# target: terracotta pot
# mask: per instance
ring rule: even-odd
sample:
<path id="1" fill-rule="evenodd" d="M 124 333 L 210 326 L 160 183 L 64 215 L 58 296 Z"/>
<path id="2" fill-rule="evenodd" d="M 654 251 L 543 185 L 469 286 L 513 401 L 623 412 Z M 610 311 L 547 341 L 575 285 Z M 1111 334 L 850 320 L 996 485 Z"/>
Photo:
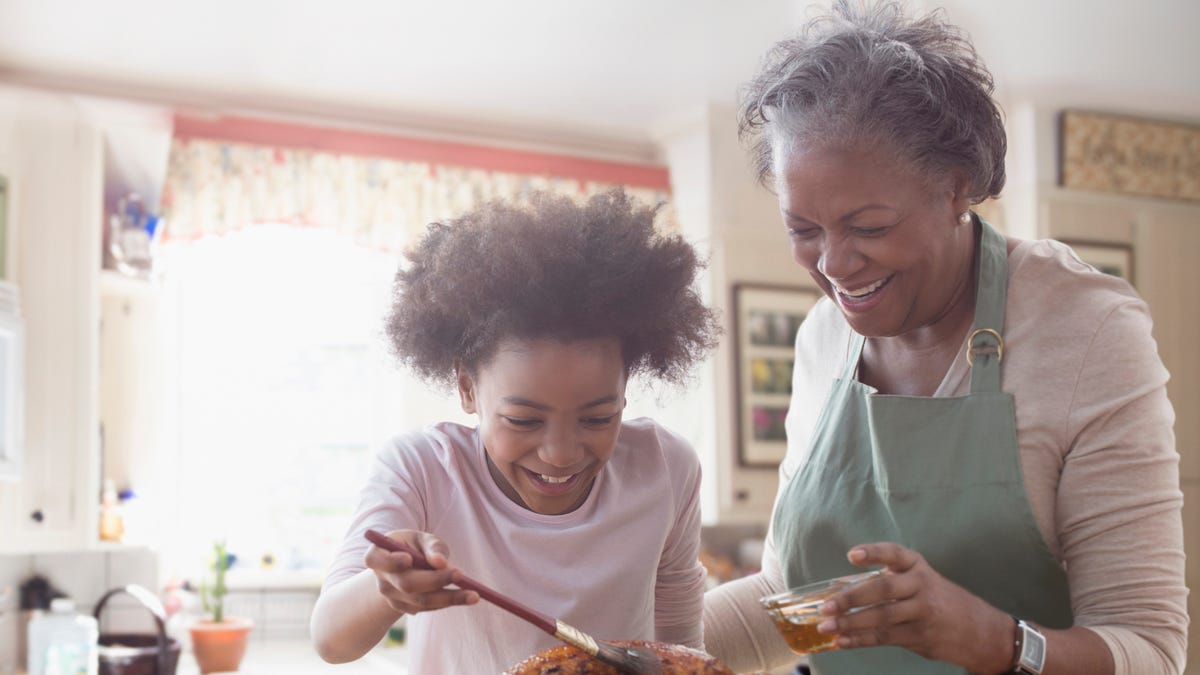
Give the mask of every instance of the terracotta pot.
<path id="1" fill-rule="evenodd" d="M 214 623 L 210 620 L 198 620 L 189 627 L 192 640 L 192 649 L 201 673 L 230 672 L 237 670 L 245 653 L 249 633 L 253 625 L 252 620 L 245 618 L 227 617 L 220 623 Z"/>

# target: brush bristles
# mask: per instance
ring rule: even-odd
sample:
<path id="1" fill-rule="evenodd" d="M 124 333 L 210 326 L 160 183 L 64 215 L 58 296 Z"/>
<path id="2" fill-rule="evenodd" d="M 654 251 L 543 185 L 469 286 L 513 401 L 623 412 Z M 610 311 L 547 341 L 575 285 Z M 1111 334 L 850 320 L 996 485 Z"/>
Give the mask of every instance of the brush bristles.
<path id="1" fill-rule="evenodd" d="M 658 675 L 662 674 L 661 661 L 657 654 L 643 649 L 621 647 L 597 641 L 586 633 L 558 619 L 556 623 L 556 637 L 605 663 L 613 666 L 623 672 L 641 675 Z"/>
<path id="2" fill-rule="evenodd" d="M 615 667 L 623 672 L 644 675 L 661 675 L 662 671 L 661 662 L 658 656 L 652 652 L 641 649 L 620 647 L 600 642 L 598 652 L 595 656 L 601 661 Z"/>

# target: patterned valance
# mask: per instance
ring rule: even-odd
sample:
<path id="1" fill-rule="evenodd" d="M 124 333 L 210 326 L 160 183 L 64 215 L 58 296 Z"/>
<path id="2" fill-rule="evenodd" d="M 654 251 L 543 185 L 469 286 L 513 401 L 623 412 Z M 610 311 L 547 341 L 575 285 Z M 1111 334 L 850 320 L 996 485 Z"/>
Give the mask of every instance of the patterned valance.
<path id="1" fill-rule="evenodd" d="M 165 236 L 172 239 L 218 234 L 258 223 L 284 223 L 335 228 L 365 245 L 386 250 L 402 250 L 407 241 L 421 234 L 429 223 L 461 215 L 480 203 L 496 198 L 517 199 L 533 190 L 549 190 L 583 200 L 614 185 L 562 177 L 512 173 L 312 150 L 176 137 L 171 144 L 162 211 L 166 222 Z M 669 201 L 665 190 L 626 186 L 628 194 L 651 206 Z M 669 204 L 659 211 L 658 224 L 667 231 L 676 229 Z"/>

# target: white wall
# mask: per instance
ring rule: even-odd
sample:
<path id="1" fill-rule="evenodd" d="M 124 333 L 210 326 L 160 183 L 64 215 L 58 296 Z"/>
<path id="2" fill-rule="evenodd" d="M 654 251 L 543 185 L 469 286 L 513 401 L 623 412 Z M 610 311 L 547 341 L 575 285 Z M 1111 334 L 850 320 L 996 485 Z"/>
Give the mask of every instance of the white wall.
<path id="1" fill-rule="evenodd" d="M 673 196 L 684 232 L 712 254 L 706 282 L 710 302 L 721 314 L 725 333 L 709 366 L 713 385 L 704 398 L 705 409 L 712 411 L 711 441 L 697 445 L 705 464 L 705 487 L 704 518 L 706 523 L 737 524 L 766 524 L 778 485 L 777 470 L 739 466 L 735 406 L 731 290 L 738 282 L 793 286 L 813 286 L 810 280 L 791 258 L 775 196 L 755 183 L 744 152 L 737 138 L 735 109 L 728 105 L 710 104 L 663 125 L 656 133 L 671 173 Z"/>

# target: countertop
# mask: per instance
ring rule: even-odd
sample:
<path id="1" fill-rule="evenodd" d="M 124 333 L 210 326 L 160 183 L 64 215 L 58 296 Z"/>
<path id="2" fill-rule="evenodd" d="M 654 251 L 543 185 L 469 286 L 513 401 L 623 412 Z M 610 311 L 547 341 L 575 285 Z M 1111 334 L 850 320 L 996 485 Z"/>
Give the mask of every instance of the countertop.
<path id="1" fill-rule="evenodd" d="M 308 640 L 271 640 L 267 641 L 253 641 L 249 644 L 238 675 L 316 675 L 336 673 L 342 675 L 408 675 L 406 651 L 403 647 L 383 645 L 376 648 L 357 661 L 338 665 L 328 664 L 319 657 Z M 185 651 L 181 656 L 176 675 L 199 675 L 199 670 L 191 653 Z"/>

